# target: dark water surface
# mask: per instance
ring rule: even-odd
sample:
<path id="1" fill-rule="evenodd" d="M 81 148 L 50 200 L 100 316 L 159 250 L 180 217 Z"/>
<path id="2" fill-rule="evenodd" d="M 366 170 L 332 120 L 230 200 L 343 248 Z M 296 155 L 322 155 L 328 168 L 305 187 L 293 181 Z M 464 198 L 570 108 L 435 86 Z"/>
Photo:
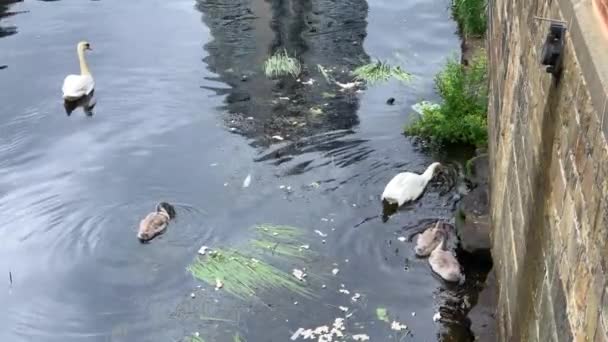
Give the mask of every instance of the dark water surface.
<path id="1" fill-rule="evenodd" d="M 0 341 L 177 341 L 197 330 L 209 341 L 231 341 L 236 332 L 250 341 L 286 341 L 298 327 L 317 327 L 343 315 L 336 306 L 345 305 L 356 311 L 347 324 L 351 333 L 368 333 L 373 341 L 399 341 L 400 337 L 375 318 L 376 307 L 386 307 L 391 317 L 409 325 L 413 334 L 400 339 L 410 341 L 461 340 L 466 330 L 461 324 L 433 323 L 432 318 L 442 300 L 444 286 L 432 275 L 426 261 L 414 258 L 413 244 L 396 241 L 400 228 L 423 219 L 451 216 L 444 204 L 449 197 L 431 189 L 419 203 L 402 210 L 385 224 L 377 217 L 355 228 L 358 223 L 381 212 L 379 196 L 387 182 L 399 170 L 421 171 L 438 156 L 421 153 L 401 132 L 414 103 L 421 98 L 434 98 L 432 78 L 448 56 L 459 48 L 445 0 L 282 0 L 170 0 L 87 0 L 0 2 L 0 274 L 8 284 L 0 289 Z M 313 272 L 329 275 L 327 289 L 315 288 L 321 298 L 307 300 L 285 293 L 262 295 L 266 304 L 241 302 L 220 291 L 200 292 L 195 300 L 189 297 L 198 284 L 185 269 L 201 246 L 238 246 L 247 242 L 249 227 L 262 222 L 293 225 L 307 230 L 312 247 L 323 256 L 307 267 Z M 323 80 L 315 66 L 335 67 L 334 75 L 339 82 L 351 82 L 348 71 L 374 57 L 400 64 L 417 77 L 409 87 L 392 82 L 359 92 L 343 92 Z M 83 39 L 90 40 L 93 50 L 87 57 L 96 82 L 97 104 L 93 118 L 77 111 L 67 118 L 60 99 L 63 77 L 78 70 L 74 44 Z M 178 217 L 164 236 L 144 246 L 135 239 L 136 225 L 159 199 L 177 203 Z M 303 78 L 317 80 L 312 86 L 293 80 L 271 81 L 263 76 L 262 64 L 269 55 L 281 47 L 299 56 L 305 67 Z M 358 304 L 336 291 L 341 284 L 364 297 Z M 324 245 L 312 230 L 329 232 Z M 251 187 L 243 189 L 241 184 L 249 173 L 252 177 Z M 330 274 L 335 262 L 341 270 L 335 278 Z M 387 97 L 396 97 L 396 106 L 385 105 Z M 311 108 L 321 108 L 323 114 L 311 114 Z M 283 136 L 285 141 L 272 140 L 273 135 Z"/>

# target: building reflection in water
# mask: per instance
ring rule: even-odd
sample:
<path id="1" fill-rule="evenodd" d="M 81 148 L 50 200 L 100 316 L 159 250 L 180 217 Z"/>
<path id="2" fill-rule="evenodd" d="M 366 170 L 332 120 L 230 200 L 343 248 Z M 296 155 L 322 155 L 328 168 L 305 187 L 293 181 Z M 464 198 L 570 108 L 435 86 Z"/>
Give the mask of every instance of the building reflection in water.
<path id="1" fill-rule="evenodd" d="M 368 8 L 365 0 L 198 0 L 195 7 L 203 13 L 202 20 L 210 29 L 213 40 L 204 47 L 209 52 L 204 61 L 212 72 L 218 75 L 213 81 L 228 85 L 228 88 L 206 88 L 226 97 L 224 121 L 227 128 L 248 138 L 253 146 L 266 147 L 277 141 L 276 135 L 286 139 L 277 147 L 272 147 L 258 160 L 273 160 L 277 163 L 288 161 L 298 155 L 313 151 L 322 151 L 338 165 L 344 166 L 362 159 L 372 151 L 359 140 L 348 137 L 359 123 L 357 93 L 353 91 L 343 91 L 333 82 L 326 82 L 317 65 L 333 70 L 329 73 L 340 83 L 353 81 L 349 72 L 359 65 L 370 61 L 363 48 L 367 24 L 366 20 Z M 264 75 L 263 64 L 270 55 L 285 48 L 291 56 L 297 56 L 303 67 L 299 80 L 292 77 L 284 77 L 277 80 L 270 80 Z M 306 167 L 300 163 L 291 172 L 303 172 Z M 302 83 L 310 79 L 315 80 L 312 85 Z"/>
<path id="2" fill-rule="evenodd" d="M 14 26 L 9 26 L 11 25 L 4 26 L 2 22 L 4 18 L 17 14 L 22 12 L 11 11 L 9 10 L 11 5 L 15 4 L 24 0 L 5 0 L 0 2 L 0 38 L 12 35 L 17 33 L 17 28 Z"/>

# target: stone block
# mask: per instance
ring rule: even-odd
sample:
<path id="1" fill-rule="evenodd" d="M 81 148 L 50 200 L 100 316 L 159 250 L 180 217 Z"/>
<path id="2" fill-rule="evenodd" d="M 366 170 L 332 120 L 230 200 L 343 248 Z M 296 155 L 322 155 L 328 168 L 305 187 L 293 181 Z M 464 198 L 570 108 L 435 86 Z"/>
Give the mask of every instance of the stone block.
<path id="1" fill-rule="evenodd" d="M 584 326 L 585 335 L 588 339 L 590 341 L 594 340 L 596 331 L 599 324 L 599 317 L 603 296 L 604 289 L 606 281 L 605 280 L 605 275 L 601 269 L 600 264 L 595 260 L 589 258 L 589 262 L 592 266 L 592 278 L 585 307 L 584 323 L 585 327 Z"/>
<path id="2" fill-rule="evenodd" d="M 551 300 L 553 304 L 552 309 L 557 334 L 559 342 L 570 342 L 574 339 L 568 318 L 566 307 L 566 298 L 564 288 L 560 279 L 559 272 L 556 272 L 550 283 Z"/>
<path id="3" fill-rule="evenodd" d="M 585 324 L 585 314 L 587 303 L 589 296 L 590 286 L 592 279 L 592 275 L 586 263 L 584 262 L 580 262 L 577 267 L 573 268 L 569 275 L 572 285 L 568 294 L 567 302 L 569 318 L 571 326 L 573 326 L 575 333 L 580 335 L 584 330 Z"/>
<path id="4" fill-rule="evenodd" d="M 565 193 L 566 185 L 564 174 L 563 166 L 560 159 L 554 157 L 551 164 L 550 170 L 550 174 L 551 180 L 550 182 L 552 203 L 559 214 L 562 214 Z"/>

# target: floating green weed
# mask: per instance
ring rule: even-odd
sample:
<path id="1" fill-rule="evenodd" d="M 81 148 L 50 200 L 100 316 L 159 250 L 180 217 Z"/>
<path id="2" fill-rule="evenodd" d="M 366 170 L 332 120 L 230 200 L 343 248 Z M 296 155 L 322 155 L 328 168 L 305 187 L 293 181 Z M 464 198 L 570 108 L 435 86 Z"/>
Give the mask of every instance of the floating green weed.
<path id="1" fill-rule="evenodd" d="M 235 250 L 225 249 L 220 249 L 206 258 L 199 258 L 189 267 L 189 271 L 198 279 L 205 282 L 211 286 L 215 286 L 217 280 L 222 281 L 224 290 L 244 300 L 256 297 L 259 291 L 266 291 L 280 289 L 282 288 L 305 297 L 312 297 L 312 293 L 299 281 L 289 274 L 265 262 L 257 260 L 247 255 L 241 253 Z"/>
<path id="2" fill-rule="evenodd" d="M 195 335 L 188 337 L 186 339 L 185 338 L 186 342 L 205 342 L 205 340 L 198 336 Z"/>
<path id="3" fill-rule="evenodd" d="M 368 83 L 373 84 L 381 82 L 385 82 L 392 78 L 396 79 L 404 83 L 408 83 L 412 78 L 411 74 L 403 70 L 398 66 L 394 67 L 382 61 L 378 61 L 357 67 L 353 72 L 356 79 L 368 82 Z"/>
<path id="4" fill-rule="evenodd" d="M 272 78 L 289 75 L 296 77 L 300 74 L 301 70 L 301 65 L 297 59 L 289 56 L 286 50 L 283 50 L 276 53 L 266 60 L 264 67 L 265 69 L 265 73 L 268 78 Z"/>
<path id="5" fill-rule="evenodd" d="M 254 226 L 255 233 L 261 236 L 274 239 L 295 241 L 295 240 L 303 235 L 302 230 L 292 226 L 284 225 L 261 224 Z"/>
<path id="6" fill-rule="evenodd" d="M 387 322 L 389 322 L 388 313 L 386 308 L 380 308 L 380 307 L 376 309 L 376 315 L 378 319 L 379 320 Z"/>
<path id="7" fill-rule="evenodd" d="M 307 288 L 304 283 L 296 279 L 291 273 L 285 272 L 270 264 L 260 259 L 270 252 L 273 256 L 287 260 L 299 259 L 306 260 L 313 254 L 308 250 L 308 246 L 301 243 L 302 231 L 295 227 L 283 225 L 273 225 L 263 224 L 254 227 L 255 238 L 244 248 L 238 251 L 233 249 L 216 249 L 206 257 L 198 257 L 188 269 L 194 277 L 212 286 L 216 286 L 220 282 L 224 290 L 242 299 L 249 299 L 257 296 L 259 292 L 280 289 L 285 289 L 305 297 L 313 297 L 312 292 Z"/>

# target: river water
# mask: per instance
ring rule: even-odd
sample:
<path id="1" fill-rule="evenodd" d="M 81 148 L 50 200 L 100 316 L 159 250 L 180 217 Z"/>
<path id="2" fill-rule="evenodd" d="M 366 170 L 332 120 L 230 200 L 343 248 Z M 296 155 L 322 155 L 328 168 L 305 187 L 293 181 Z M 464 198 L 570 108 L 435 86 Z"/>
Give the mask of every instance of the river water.
<path id="1" fill-rule="evenodd" d="M 467 341 L 466 322 L 433 322 L 432 317 L 446 298 L 462 290 L 448 288 L 433 276 L 425 260 L 415 258 L 412 243 L 397 241 L 402 228 L 424 219 L 452 217 L 451 207 L 444 205 L 451 195 L 430 189 L 420 201 L 382 223 L 379 195 L 392 176 L 402 170 L 421 172 L 433 161 L 462 160 L 468 153 L 426 154 L 401 133 L 416 101 L 435 98 L 433 78 L 448 57 L 458 51 L 459 42 L 446 0 L 205 0 L 112 0 L 0 1 L 0 278 L 7 277 L 0 289 L 0 341 L 180 341 L 197 330 L 208 341 L 232 341 L 236 332 L 248 341 L 286 341 L 297 328 L 324 325 L 343 315 L 337 307 L 348 304 L 354 312 L 348 323 L 351 333 L 367 333 L 373 341 Z M 201 245 L 235 247 L 247 242 L 247 229 L 260 222 L 292 225 L 306 230 L 313 248 L 322 256 L 306 267 L 318 273 L 341 269 L 312 300 L 285 293 L 262 294 L 265 304 L 245 303 L 221 291 L 211 293 L 196 289 L 200 283 L 186 271 Z M 87 58 L 96 82 L 97 105 L 91 118 L 78 110 L 66 117 L 60 96 L 63 77 L 78 70 L 74 44 L 85 38 L 93 47 Z M 409 86 L 393 82 L 364 88 L 359 92 L 342 90 L 324 81 L 315 65 L 332 68 L 335 79 L 344 83 L 351 81 L 348 70 L 377 58 L 400 65 L 416 77 Z M 142 245 L 135 238 L 137 223 L 160 199 L 176 204 L 178 216 L 164 236 Z M 305 68 L 301 80 L 314 79 L 312 86 L 289 78 L 274 82 L 265 78 L 262 63 L 273 52 L 283 48 L 298 56 Z M 376 307 L 386 308 L 392 318 L 408 325 L 411 334 L 398 334 L 376 318 Z M 355 305 L 336 290 L 343 285 L 364 298 Z M 316 229 L 329 233 L 325 244 L 312 232 Z M 385 104 L 388 97 L 397 98 L 394 106 Z M 241 186 L 251 174 L 251 186 Z"/>

